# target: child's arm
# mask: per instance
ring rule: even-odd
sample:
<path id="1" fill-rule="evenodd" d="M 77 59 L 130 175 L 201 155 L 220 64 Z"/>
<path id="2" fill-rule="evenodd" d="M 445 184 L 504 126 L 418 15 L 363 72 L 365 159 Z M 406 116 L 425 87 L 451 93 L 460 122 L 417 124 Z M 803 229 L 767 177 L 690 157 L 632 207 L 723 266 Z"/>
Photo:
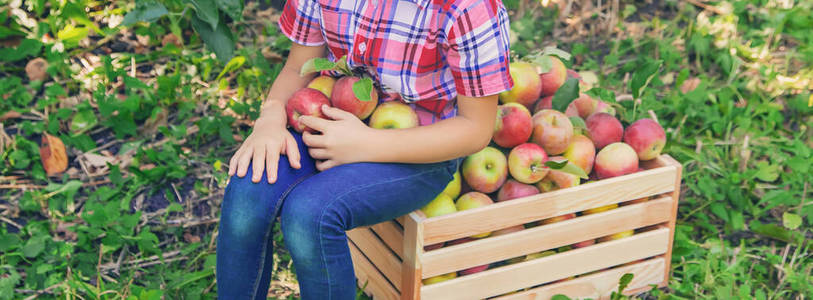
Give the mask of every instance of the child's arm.
<path id="1" fill-rule="evenodd" d="M 259 182 L 263 171 L 267 172 L 268 183 L 274 183 L 276 179 L 278 162 L 280 154 L 286 154 L 291 166 L 297 169 L 301 167 L 299 154 L 296 142 L 293 137 L 286 129 L 287 119 L 285 111 L 285 105 L 288 99 L 293 93 L 307 85 L 314 75 L 301 77 L 299 73 L 301 67 L 307 60 L 317 57 L 324 57 L 325 51 L 325 46 L 304 46 L 293 42 L 287 60 L 280 73 L 275 80 L 261 108 L 260 115 L 254 124 L 253 131 L 231 158 L 228 173 L 230 177 L 236 173 L 239 177 L 245 176 L 250 162 L 253 162 L 252 182 Z"/>
<path id="2" fill-rule="evenodd" d="M 307 116 L 300 117 L 300 121 L 306 125 L 320 131 L 322 135 L 304 134 L 302 139 L 309 147 L 309 152 L 313 158 L 325 160 L 316 164 L 317 168 L 323 170 L 342 164 L 365 161 L 376 162 L 432 163 L 451 159 L 472 154 L 486 147 L 492 136 L 496 117 L 497 95 L 482 97 L 470 97 L 458 95 L 458 116 L 429 125 L 406 129 L 373 129 L 365 125 L 352 114 L 333 108 L 323 108 L 324 113 L 335 120 L 328 120 Z"/>

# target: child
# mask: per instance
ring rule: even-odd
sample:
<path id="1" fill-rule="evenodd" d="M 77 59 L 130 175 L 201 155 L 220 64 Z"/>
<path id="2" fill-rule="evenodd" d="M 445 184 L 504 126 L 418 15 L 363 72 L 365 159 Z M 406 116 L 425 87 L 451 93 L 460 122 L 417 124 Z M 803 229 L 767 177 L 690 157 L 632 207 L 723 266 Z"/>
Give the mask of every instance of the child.
<path id="1" fill-rule="evenodd" d="M 303 299 L 355 299 L 356 283 L 345 231 L 393 219 L 422 207 L 436 197 L 451 180 L 463 157 L 481 150 L 490 142 L 496 116 L 497 94 L 513 86 L 508 69 L 509 59 L 508 16 L 500 0 L 287 0 L 279 22 L 281 31 L 293 41 L 287 62 L 271 88 L 253 131 L 230 160 L 228 173 L 231 177 L 223 199 L 217 250 L 217 283 L 219 299 L 265 299 L 271 276 L 273 223 L 279 211 L 285 243 L 291 255 Z M 286 129 L 285 102 L 295 91 L 305 86 L 314 75 L 301 77 L 298 72 L 305 61 L 326 55 L 331 61 L 346 55 L 349 67 L 363 68 L 380 86 L 413 106 L 420 115 L 421 126 L 407 129 L 372 129 L 353 115 L 335 108 L 322 107 L 327 119 L 304 116 L 299 121 L 319 132 L 301 135 Z"/>

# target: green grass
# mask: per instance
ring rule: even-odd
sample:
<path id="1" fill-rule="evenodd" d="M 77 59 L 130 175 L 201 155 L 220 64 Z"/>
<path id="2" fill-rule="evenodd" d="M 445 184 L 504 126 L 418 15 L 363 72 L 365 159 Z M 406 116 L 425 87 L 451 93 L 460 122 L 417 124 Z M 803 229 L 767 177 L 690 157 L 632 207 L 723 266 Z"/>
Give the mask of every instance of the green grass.
<path id="1" fill-rule="evenodd" d="M 153 22 L 114 27 L 134 5 L 127 2 L 55 1 L 23 1 L 24 19 L 9 5 L 0 6 L 0 116 L 13 111 L 20 115 L 1 121 L 0 150 L 0 299 L 21 299 L 36 296 L 41 299 L 184 299 L 215 298 L 214 275 L 216 223 L 230 156 L 249 133 L 261 99 L 281 67 L 290 42 L 278 33 L 268 15 L 249 5 L 241 21 L 229 23 L 237 40 L 236 57 L 229 66 L 206 50 L 183 12 L 183 1 L 163 1 L 171 13 Z M 672 264 L 672 278 L 667 289 L 648 291 L 647 296 L 668 299 L 805 299 L 813 295 L 813 264 L 811 257 L 813 131 L 813 100 L 809 91 L 813 88 L 813 4 L 808 1 L 708 1 L 709 9 L 681 1 L 621 1 L 616 21 L 608 20 L 607 9 L 586 13 L 583 22 L 571 26 L 556 21 L 556 11 L 526 2 L 504 1 L 511 11 L 516 56 L 552 44 L 573 54 L 569 67 L 598 79 L 590 93 L 614 104 L 624 122 L 655 114 L 667 132 L 668 142 L 665 151 L 685 165 Z M 279 229 L 275 228 L 274 296 L 295 299 L 296 281 Z M 59 137 L 67 147 L 68 171 L 48 177 L 39 157 L 40 136 L 45 133 Z M 24 67 L 35 56 L 48 60 L 48 80 L 29 80 Z M 161 43 L 170 31 L 183 35 L 182 47 Z M 684 92 L 679 88 L 687 82 L 698 82 L 697 88 Z M 632 89 L 651 75 L 651 80 L 637 93 Z M 586 11 L 574 3 L 572 14 Z"/>

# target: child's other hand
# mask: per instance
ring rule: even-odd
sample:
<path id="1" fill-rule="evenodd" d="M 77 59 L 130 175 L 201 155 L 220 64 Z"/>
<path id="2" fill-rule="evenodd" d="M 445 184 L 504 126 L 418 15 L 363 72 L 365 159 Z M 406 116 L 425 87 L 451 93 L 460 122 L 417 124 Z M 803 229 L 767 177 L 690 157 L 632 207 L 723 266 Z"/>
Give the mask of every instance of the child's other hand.
<path id="1" fill-rule="evenodd" d="M 320 161 L 316 163 L 316 168 L 321 171 L 343 164 L 364 161 L 367 156 L 366 152 L 370 137 L 373 130 L 352 114 L 343 110 L 323 105 L 322 110 L 324 114 L 333 120 L 328 120 L 311 116 L 301 116 L 300 120 L 304 125 L 320 132 L 321 134 L 311 134 L 306 131 L 303 135 L 303 142 L 308 146 L 311 157 Z"/>

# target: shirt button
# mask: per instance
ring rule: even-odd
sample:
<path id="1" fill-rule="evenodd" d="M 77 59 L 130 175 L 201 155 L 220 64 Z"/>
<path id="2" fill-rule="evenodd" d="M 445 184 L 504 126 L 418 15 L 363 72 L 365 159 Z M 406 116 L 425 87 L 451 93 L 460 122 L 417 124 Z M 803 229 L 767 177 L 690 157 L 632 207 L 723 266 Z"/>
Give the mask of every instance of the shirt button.
<path id="1" fill-rule="evenodd" d="M 361 42 L 358 47 L 359 53 L 364 53 L 366 49 L 366 44 L 365 42 Z"/>

